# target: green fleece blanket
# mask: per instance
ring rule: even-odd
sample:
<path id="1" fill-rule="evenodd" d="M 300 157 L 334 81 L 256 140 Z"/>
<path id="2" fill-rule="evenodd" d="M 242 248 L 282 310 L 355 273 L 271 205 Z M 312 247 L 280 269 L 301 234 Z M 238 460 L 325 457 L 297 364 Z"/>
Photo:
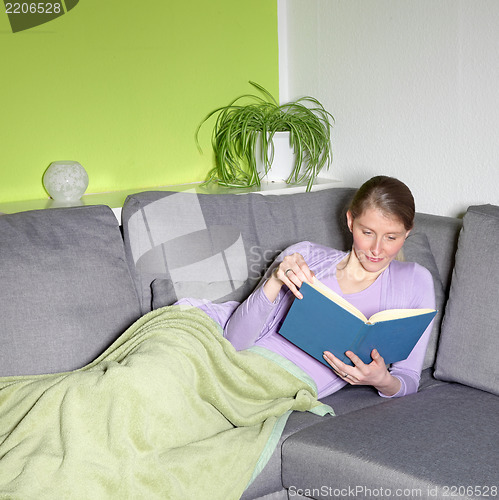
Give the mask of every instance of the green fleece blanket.
<path id="1" fill-rule="evenodd" d="M 96 361 L 78 371 L 48 375 L 0 378 L 0 499 L 86 499 L 237 499 L 262 465 L 262 459 L 276 443 L 286 418 L 291 410 L 312 411 L 323 414 L 332 410 L 317 401 L 315 389 L 299 369 L 293 374 L 284 366 L 254 351 L 237 352 L 221 334 L 220 327 L 199 309 L 173 306 L 150 312 L 135 323 Z"/>

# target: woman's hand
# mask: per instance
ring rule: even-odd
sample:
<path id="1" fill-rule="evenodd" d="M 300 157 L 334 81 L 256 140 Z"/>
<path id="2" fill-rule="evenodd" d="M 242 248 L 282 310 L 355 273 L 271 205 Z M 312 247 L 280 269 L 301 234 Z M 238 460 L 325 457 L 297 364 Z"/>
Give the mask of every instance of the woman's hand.
<path id="1" fill-rule="evenodd" d="M 344 354 L 353 362 L 354 366 L 347 365 L 335 356 L 330 351 L 325 351 L 323 357 L 333 369 L 338 376 L 351 385 L 370 385 L 386 396 L 391 396 L 397 393 L 400 389 L 400 380 L 390 374 L 386 367 L 384 360 L 375 348 L 371 353 L 372 363 L 366 364 L 356 355 L 349 350 Z"/>
<path id="2" fill-rule="evenodd" d="M 286 285 L 297 298 L 302 299 L 302 294 L 298 291 L 304 281 L 311 283 L 314 275 L 309 268 L 302 255 L 297 252 L 289 256 L 286 256 L 276 269 L 273 272 L 271 276 L 264 286 L 264 291 L 267 297 L 271 302 L 275 301 L 282 286 Z"/>

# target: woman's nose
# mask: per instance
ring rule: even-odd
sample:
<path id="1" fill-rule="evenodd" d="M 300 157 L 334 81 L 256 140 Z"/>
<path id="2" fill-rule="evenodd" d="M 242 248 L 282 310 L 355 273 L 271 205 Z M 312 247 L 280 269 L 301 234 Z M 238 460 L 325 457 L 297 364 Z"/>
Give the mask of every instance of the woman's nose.
<path id="1" fill-rule="evenodd" d="M 378 256 L 381 252 L 381 243 L 378 238 L 373 243 L 372 247 L 371 248 L 371 252 L 373 256 Z"/>

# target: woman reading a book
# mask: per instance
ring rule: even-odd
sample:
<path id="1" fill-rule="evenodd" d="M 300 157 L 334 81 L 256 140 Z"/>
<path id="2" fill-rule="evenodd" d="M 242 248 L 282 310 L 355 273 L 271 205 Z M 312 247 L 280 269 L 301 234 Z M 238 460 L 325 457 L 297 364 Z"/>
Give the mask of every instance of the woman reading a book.
<path id="1" fill-rule="evenodd" d="M 357 192 L 347 212 L 347 223 L 354 239 L 351 252 L 344 252 L 309 242 L 297 243 L 281 253 L 269 269 L 263 282 L 233 313 L 225 328 L 225 335 L 238 351 L 257 345 L 279 354 L 292 361 L 314 379 L 317 385 L 319 398 L 331 394 L 348 384 L 373 386 L 384 397 L 400 397 L 417 391 L 424 357 L 431 330 L 431 323 L 406 360 L 393 363 L 389 369 L 380 354 L 374 349 L 371 354 L 372 361 L 364 364 L 354 352 L 345 353 L 354 365 L 346 364 L 329 352 L 324 351 L 324 358 L 331 368 L 313 358 L 277 333 L 293 301 L 302 298 L 300 288 L 303 282 L 312 282 L 314 276 L 357 308 L 367 317 L 381 310 L 407 308 L 435 308 L 433 280 L 429 271 L 417 264 L 396 260 L 414 223 L 415 208 L 412 194 L 406 185 L 392 177 L 378 176 L 366 182 Z"/>

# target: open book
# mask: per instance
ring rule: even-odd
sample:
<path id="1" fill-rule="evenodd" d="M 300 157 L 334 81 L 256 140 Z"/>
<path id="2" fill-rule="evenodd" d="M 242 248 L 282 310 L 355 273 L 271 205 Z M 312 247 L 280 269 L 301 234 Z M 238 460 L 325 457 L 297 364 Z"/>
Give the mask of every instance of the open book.
<path id="1" fill-rule="evenodd" d="M 344 352 L 351 350 L 367 364 L 372 361 L 371 352 L 376 348 L 387 364 L 406 359 L 438 311 L 431 309 L 394 309 L 378 312 L 368 319 L 356 308 L 343 298 L 316 279 L 312 284 L 303 283 L 299 291 L 303 294 L 303 299 L 295 299 L 280 329 L 279 333 L 294 344 L 327 366 L 331 366 L 323 358 L 323 352 L 328 350 L 345 363 L 353 365 Z"/>

